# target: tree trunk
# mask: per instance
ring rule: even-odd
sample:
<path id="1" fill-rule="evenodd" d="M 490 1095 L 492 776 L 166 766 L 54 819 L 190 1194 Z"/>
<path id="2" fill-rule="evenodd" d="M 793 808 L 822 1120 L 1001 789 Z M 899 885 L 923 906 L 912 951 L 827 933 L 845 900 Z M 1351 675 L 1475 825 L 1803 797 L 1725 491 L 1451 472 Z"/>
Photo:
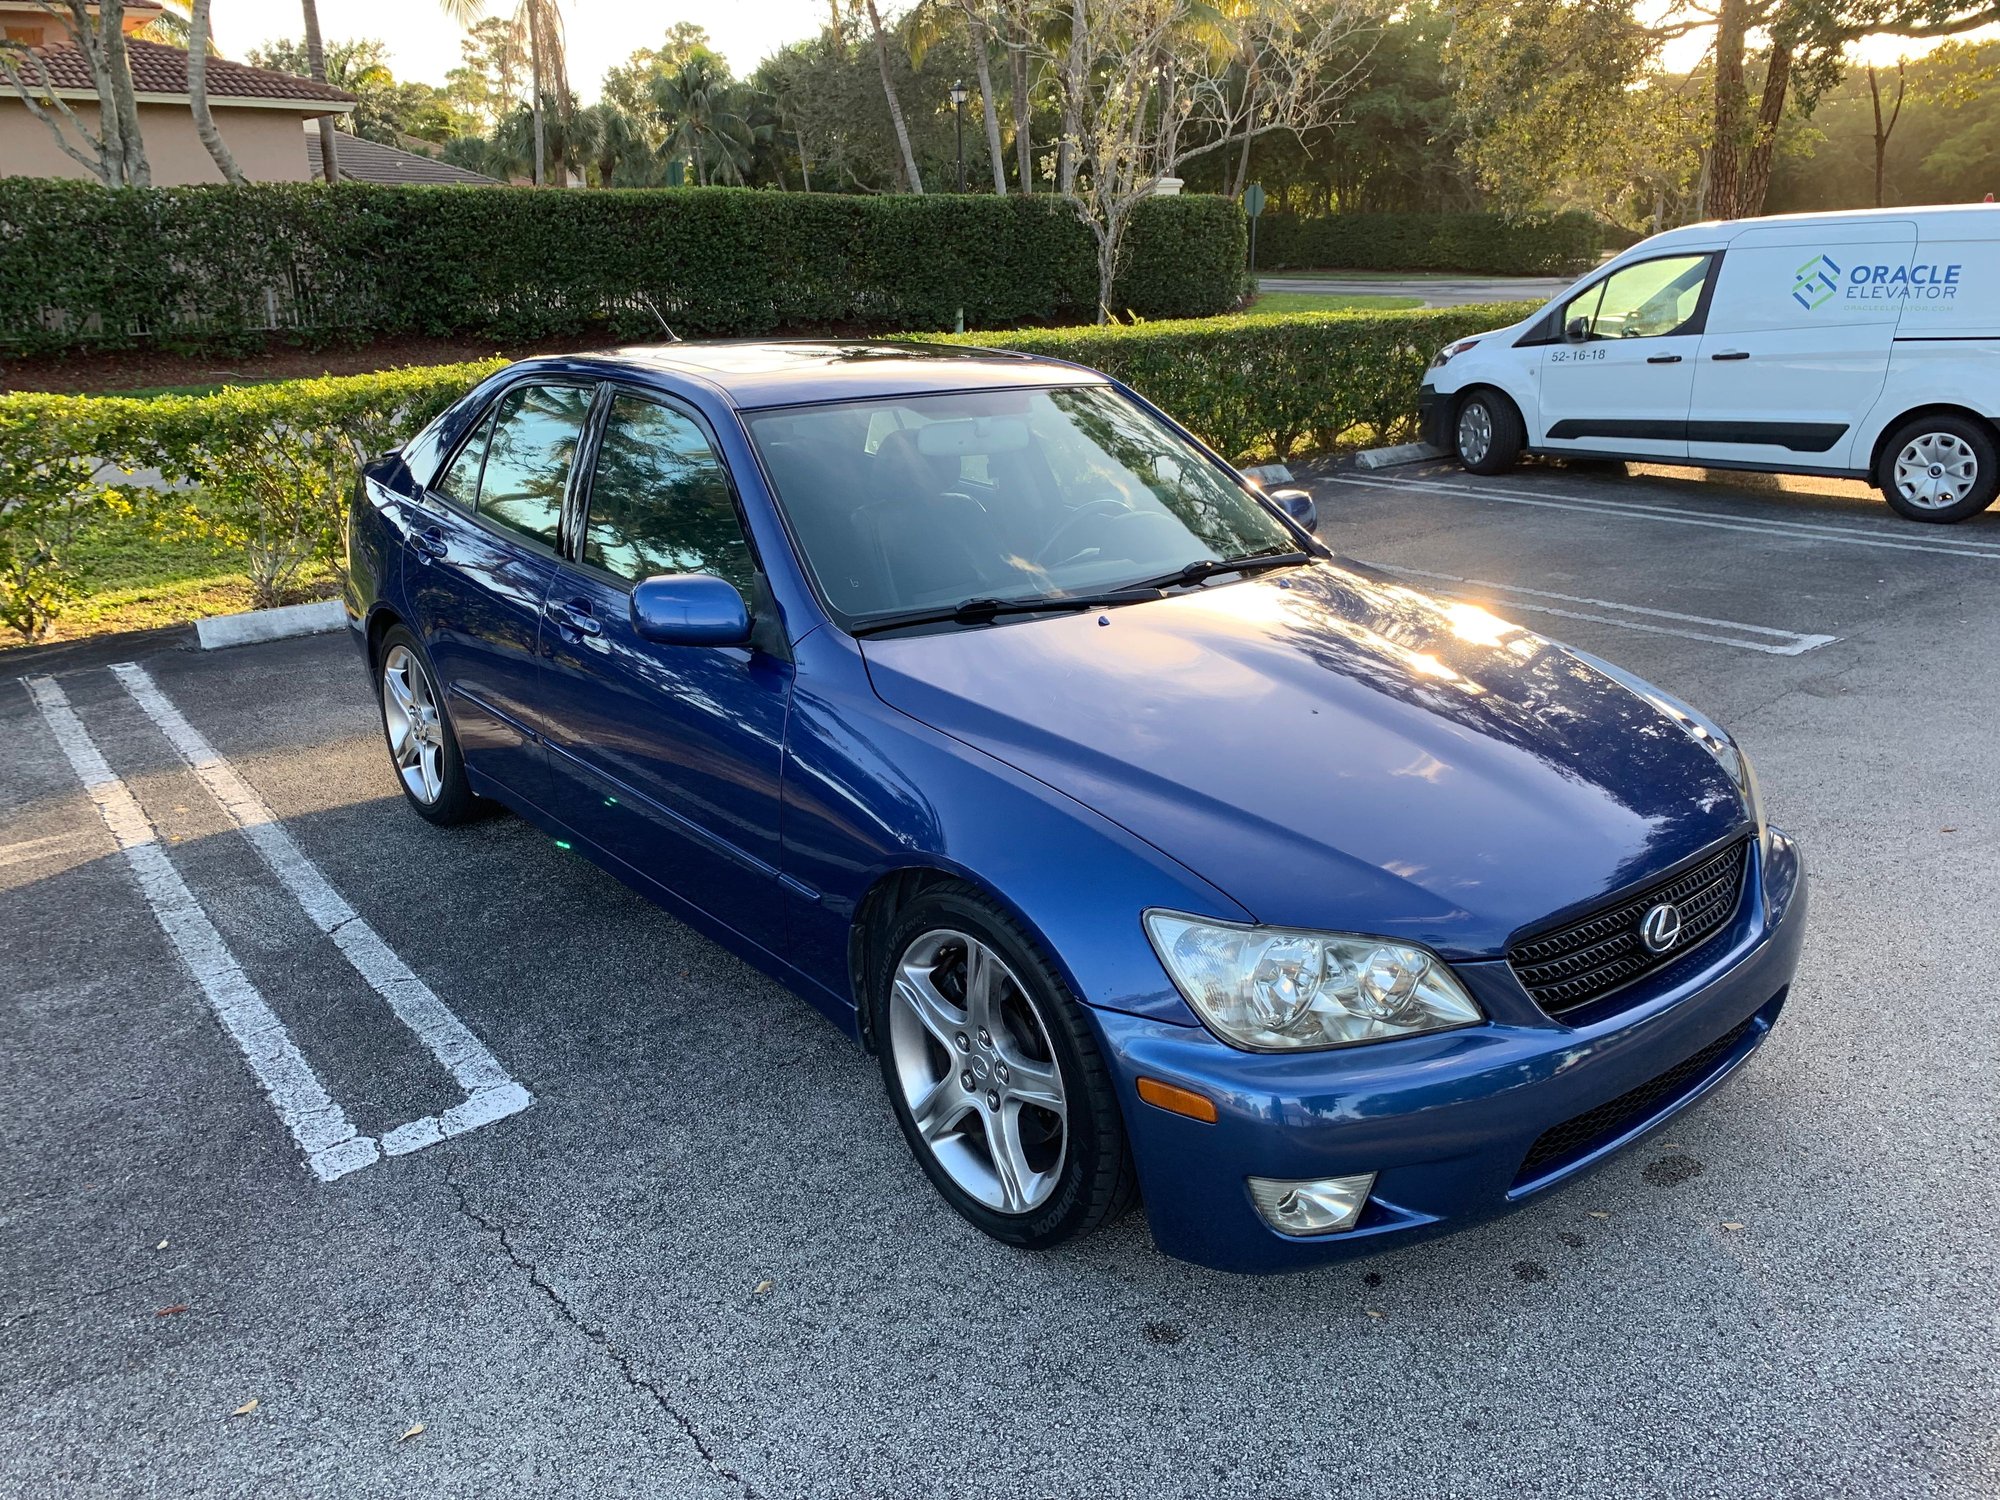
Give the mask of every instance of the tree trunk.
<path id="1" fill-rule="evenodd" d="M 105 0 L 99 7 L 100 49 L 110 88 L 110 110 L 103 109 L 103 81 L 100 85 L 101 118 L 105 118 L 107 131 L 115 124 L 115 148 L 123 185 L 146 187 L 151 185 L 150 170 L 143 145 L 122 23 L 124 0 Z M 78 12 L 79 30 L 88 29 L 87 11 L 73 4 L 72 9 Z M 114 145 L 111 133 L 105 133 L 107 147 Z"/>
<path id="2" fill-rule="evenodd" d="M 1755 131 L 1739 184 L 1735 217 L 1748 217 L 1762 214 L 1772 171 L 1779 127 L 1788 95 L 1792 55 L 1789 41 L 1774 38 L 1767 67 Z"/>
<path id="3" fill-rule="evenodd" d="M 902 109 L 894 88 L 885 33 L 880 17 L 877 0 L 865 0 L 882 85 L 902 161 L 907 187 L 914 194 L 921 195 L 924 190 L 914 156 Z"/>
<path id="4" fill-rule="evenodd" d="M 1885 125 L 1877 71 L 1872 64 L 1866 70 L 1874 118 L 1875 171 L 1874 176 L 1874 205 L 1879 208 L 1885 206 L 1886 190 L 1886 152 L 1889 141 L 1900 115 L 1906 85 L 1904 61 L 1898 59 L 1898 85 L 1893 106 Z"/>
<path id="5" fill-rule="evenodd" d="M 1083 94 L 1086 84 L 1086 66 L 1085 49 L 1087 38 L 1086 0 L 1071 0 L 1071 33 L 1065 71 L 1063 121 L 1058 153 L 1058 191 L 1065 196 L 1072 195 L 1078 166 L 1077 159 L 1082 127 Z"/>
<path id="6" fill-rule="evenodd" d="M 317 14 L 316 0 L 303 0 L 303 15 L 309 76 L 317 82 L 326 83 L 327 79 L 322 35 Z M 338 169 L 334 119 L 330 114 L 319 118 L 318 127 L 324 180 L 330 185 L 338 182 Z"/>
<path id="7" fill-rule="evenodd" d="M 187 70 L 192 114 L 197 135 L 227 182 L 232 185 L 243 185 L 246 179 L 215 125 L 206 88 L 205 71 L 210 32 L 211 0 L 192 0 Z"/>
<path id="8" fill-rule="evenodd" d="M 1012 78 L 1012 109 L 1014 120 L 1017 187 L 1024 196 L 1035 192 L 1032 141 L 1032 87 L 1031 66 L 1025 45 L 1009 47 Z"/>
<path id="9" fill-rule="evenodd" d="M 1702 216 L 1725 219 L 1737 217 L 1741 184 L 1743 140 L 1747 101 L 1744 73 L 1748 0 L 1720 0 L 1714 46 L 1713 111 L 1710 134 L 1707 183 Z"/>
<path id="10" fill-rule="evenodd" d="M 998 118 L 997 102 L 994 96 L 988 47 L 989 35 L 985 22 L 968 7 L 966 11 L 968 38 L 974 54 L 979 85 L 991 173 L 996 195 L 1006 196 L 1005 164 Z"/>
<path id="11" fill-rule="evenodd" d="M 531 103 L 533 138 L 533 185 L 543 187 L 546 180 L 546 144 L 543 67 L 544 50 L 543 17 L 537 0 L 529 0 L 525 7 L 529 29 L 532 98 Z"/>
<path id="12" fill-rule="evenodd" d="M 803 188 L 804 192 L 811 193 L 810 168 L 805 138 L 802 130 L 795 130 L 795 137 L 797 142 Z"/>
<path id="13" fill-rule="evenodd" d="M 1240 199 L 1246 187 L 1252 144 L 1255 128 L 1255 95 L 1260 84 L 1259 59 L 1253 55 L 1246 70 L 1244 105 L 1245 109 L 1244 134 L 1230 197 Z"/>

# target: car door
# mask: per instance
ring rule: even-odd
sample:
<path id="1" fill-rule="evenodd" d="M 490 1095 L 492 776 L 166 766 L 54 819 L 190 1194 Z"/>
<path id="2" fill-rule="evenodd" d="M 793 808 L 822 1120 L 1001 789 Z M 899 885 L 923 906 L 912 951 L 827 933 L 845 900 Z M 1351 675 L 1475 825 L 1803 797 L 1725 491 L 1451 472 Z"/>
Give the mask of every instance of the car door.
<path id="1" fill-rule="evenodd" d="M 1674 459 L 1687 456 L 1686 423 L 1701 328 L 1718 256 L 1710 251 L 1684 251 L 1623 265 L 1579 292 L 1566 303 L 1542 352 L 1539 405 L 1541 433 L 1536 445 L 1549 451 L 1608 452 Z"/>
<path id="2" fill-rule="evenodd" d="M 540 733 L 538 649 L 543 607 L 555 571 L 561 516 L 594 390 L 588 383 L 527 382 L 504 390 L 426 491 L 408 522 L 410 538 L 404 593 L 445 695 L 448 713 L 468 768 L 538 806 L 549 806 L 550 790 Z"/>
<path id="3" fill-rule="evenodd" d="M 543 641 L 550 760 L 563 820 L 626 865 L 775 953 L 783 947 L 783 902 L 778 888 L 780 773 L 793 670 L 789 657 L 758 648 L 667 646 L 642 639 L 631 622 L 630 595 L 635 582 L 666 573 L 705 573 L 725 578 L 750 600 L 758 598 L 757 568 L 729 475 L 703 422 L 692 410 L 651 394 L 609 387 L 600 410 L 592 474 L 579 494 L 570 550 L 549 596 Z"/>
<path id="4" fill-rule="evenodd" d="M 1796 226 L 1753 227 L 1733 239 L 1701 343 L 1690 413 L 1690 455 L 1697 459 L 1804 469 L 1849 468 L 1855 431 L 1884 387 L 1900 314 L 1907 305 L 1917 228 L 1913 221 L 1867 219 L 1803 230 Z"/>

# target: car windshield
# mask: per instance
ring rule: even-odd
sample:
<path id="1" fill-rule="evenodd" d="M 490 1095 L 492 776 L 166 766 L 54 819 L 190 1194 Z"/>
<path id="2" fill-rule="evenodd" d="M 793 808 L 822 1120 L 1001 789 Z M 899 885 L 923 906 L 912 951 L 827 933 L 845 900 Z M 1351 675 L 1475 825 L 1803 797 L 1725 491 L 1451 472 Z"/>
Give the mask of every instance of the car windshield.
<path id="1" fill-rule="evenodd" d="M 918 395 L 749 412 L 744 420 L 822 595 L 850 628 L 979 601 L 983 606 L 1096 595 L 1199 578 L 1203 563 L 1296 553 L 1299 539 L 1209 458 L 1135 403 L 1106 385 Z"/>

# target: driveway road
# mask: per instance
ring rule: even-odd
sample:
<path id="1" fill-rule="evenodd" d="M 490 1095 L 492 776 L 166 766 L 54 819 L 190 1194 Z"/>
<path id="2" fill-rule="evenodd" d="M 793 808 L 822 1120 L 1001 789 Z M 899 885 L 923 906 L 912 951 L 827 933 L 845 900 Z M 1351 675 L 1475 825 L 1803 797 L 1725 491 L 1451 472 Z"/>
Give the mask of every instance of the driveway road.
<path id="1" fill-rule="evenodd" d="M 91 664 L 0 687 L 0 1495 L 57 1496 L 1213 1496 L 1971 1496 L 2000 1490 L 1995 1264 L 2000 838 L 1992 743 L 2000 676 L 2000 514 L 1952 529 L 1903 524 L 1853 486 L 1702 484 L 1682 470 L 1613 477 L 1541 467 L 1486 481 L 1438 468 L 1316 478 L 1324 532 L 1344 551 L 1616 658 L 1733 724 L 1758 765 L 1772 814 L 1804 839 L 1815 880 L 1813 933 L 1783 1025 L 1730 1086 L 1592 1177 L 1507 1219 L 1449 1239 L 1285 1280 L 1232 1279 L 1161 1258 L 1137 1215 L 1060 1254 L 1027 1256 L 983 1240 L 941 1207 L 893 1128 L 875 1068 L 805 1006 L 515 819 L 435 831 L 400 804 L 358 666 L 341 638 L 139 658 L 145 680 Z M 317 1176 L 298 1140 L 335 1144 L 343 1120 L 356 1147 Z M 465 1112 L 495 1082 L 479 1055 L 530 1098 Z M 297 1109 L 308 1075 L 332 1112 Z"/>

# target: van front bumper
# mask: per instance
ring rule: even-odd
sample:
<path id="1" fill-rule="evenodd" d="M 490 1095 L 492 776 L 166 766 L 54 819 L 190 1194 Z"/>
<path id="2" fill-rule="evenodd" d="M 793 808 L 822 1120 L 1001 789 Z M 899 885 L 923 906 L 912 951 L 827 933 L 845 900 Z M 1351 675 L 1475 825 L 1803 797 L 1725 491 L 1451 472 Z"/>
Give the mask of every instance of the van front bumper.
<path id="1" fill-rule="evenodd" d="M 1205 1030 L 1106 1011 L 1090 1013 L 1117 1083 L 1155 1242 L 1170 1255 L 1223 1270 L 1258 1274 L 1300 1269 L 1437 1235 L 1496 1216 L 1579 1176 L 1659 1127 L 1728 1078 L 1767 1036 L 1788 997 L 1806 925 L 1807 894 L 1797 845 L 1773 829 L 1757 851 L 1735 923 L 1650 988 L 1644 979 L 1618 995 L 1611 1014 L 1572 1027 L 1539 1015 L 1504 961 L 1453 966 L 1482 1002 L 1512 987 L 1504 1022 L 1343 1050 L 1285 1055 L 1251 1054 L 1226 1046 Z M 1246 1178 L 1314 1179 L 1376 1173 L 1370 1199 L 1352 1230 L 1313 1238 L 1283 1235 L 1268 1226 L 1250 1199 Z M 1219 1118 L 1208 1124 L 1140 1101 L 1135 1082 L 1144 1075 L 1213 1099 Z"/>

